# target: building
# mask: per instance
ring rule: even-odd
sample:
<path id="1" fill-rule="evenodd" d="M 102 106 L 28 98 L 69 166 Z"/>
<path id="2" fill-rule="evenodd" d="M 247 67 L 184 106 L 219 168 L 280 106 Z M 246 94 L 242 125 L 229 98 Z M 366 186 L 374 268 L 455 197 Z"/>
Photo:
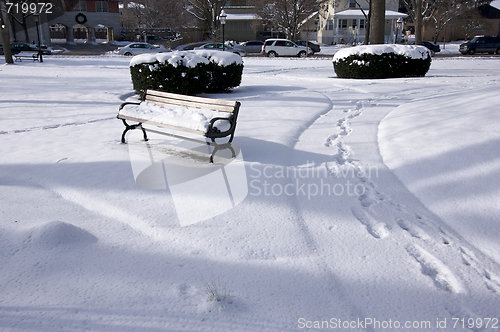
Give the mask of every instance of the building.
<path id="1" fill-rule="evenodd" d="M 119 35 L 120 29 L 118 4 L 118 0 L 62 0 L 56 1 L 52 0 L 50 10 L 43 10 L 36 16 L 31 15 L 23 18 L 21 13 L 17 13 L 16 20 L 11 20 L 11 29 L 15 41 L 22 42 L 33 42 L 38 39 L 37 32 L 37 25 L 40 38 L 42 44 L 49 45 L 53 42 L 70 42 L 68 43 L 81 42 L 94 43 L 98 41 L 109 41 L 114 40 L 115 33 Z M 26 22 L 24 25 L 19 22 Z"/>
<path id="2" fill-rule="evenodd" d="M 228 0 L 223 9 L 227 15 L 225 27 L 224 26 L 226 40 L 231 40 L 239 42 L 243 41 L 263 39 L 263 29 L 261 21 L 255 10 L 255 6 L 251 5 L 249 0 Z"/>
<path id="3" fill-rule="evenodd" d="M 436 33 L 436 28 L 434 22 L 431 20 L 426 21 L 422 29 L 423 40 L 435 41 L 450 41 L 470 39 L 477 35 L 487 35 L 500 36 L 500 9 L 491 5 L 483 5 L 477 9 L 464 15 L 462 15 L 449 22 L 439 33 Z M 496 2 L 499 7 L 500 3 Z"/>
<path id="4" fill-rule="evenodd" d="M 369 12 L 369 3 L 365 0 L 330 0 L 321 6 L 319 14 L 319 23 L 317 31 L 317 39 L 319 43 L 332 44 L 343 43 L 347 44 L 364 42 L 367 26 L 367 20 L 366 16 Z M 401 19 L 406 18 L 406 14 L 398 12 L 399 0 L 386 0 L 386 9 L 385 16 L 386 20 L 385 31 L 385 39 L 386 43 L 391 43 L 396 42 L 398 26 L 397 26 Z"/>

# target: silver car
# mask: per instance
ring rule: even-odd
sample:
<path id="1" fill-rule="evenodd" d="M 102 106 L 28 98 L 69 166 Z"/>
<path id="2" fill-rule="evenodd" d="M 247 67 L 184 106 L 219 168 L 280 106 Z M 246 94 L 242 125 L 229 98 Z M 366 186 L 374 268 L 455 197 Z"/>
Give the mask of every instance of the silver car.
<path id="1" fill-rule="evenodd" d="M 169 52 L 171 51 L 164 48 L 164 47 L 142 42 L 135 42 L 123 47 L 118 48 L 118 54 L 129 56 L 146 53 L 152 53 Z"/>
<path id="2" fill-rule="evenodd" d="M 262 45 L 263 47 L 264 42 L 260 41 L 248 41 L 243 43 L 234 45 L 234 48 L 244 50 L 247 54 L 250 53 L 261 53 Z"/>
<path id="3" fill-rule="evenodd" d="M 222 51 L 223 49 L 223 44 L 221 43 L 216 43 L 218 44 L 212 43 L 208 43 L 198 47 L 193 48 L 196 50 L 205 50 L 203 49 L 212 50 L 217 50 Z M 246 52 L 244 50 L 238 49 L 233 48 L 226 45 L 225 47 L 224 45 L 224 51 L 232 52 L 241 56 L 246 56 Z"/>

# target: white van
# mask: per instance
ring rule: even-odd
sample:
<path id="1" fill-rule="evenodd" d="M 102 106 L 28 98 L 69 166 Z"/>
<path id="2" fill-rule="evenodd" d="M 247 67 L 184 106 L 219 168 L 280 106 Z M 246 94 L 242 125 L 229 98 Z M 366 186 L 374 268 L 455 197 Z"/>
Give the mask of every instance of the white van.
<path id="1" fill-rule="evenodd" d="M 262 47 L 262 51 L 261 53 L 269 57 L 284 56 L 297 56 L 303 58 L 308 54 L 312 56 L 313 52 L 310 48 L 296 45 L 296 44 L 289 40 L 283 39 L 267 39 Z"/>

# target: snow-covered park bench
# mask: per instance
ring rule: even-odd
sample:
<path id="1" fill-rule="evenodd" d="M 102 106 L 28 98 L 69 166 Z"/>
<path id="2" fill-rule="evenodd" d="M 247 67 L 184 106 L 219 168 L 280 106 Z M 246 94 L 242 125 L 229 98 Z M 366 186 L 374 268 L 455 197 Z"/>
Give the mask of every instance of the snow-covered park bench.
<path id="1" fill-rule="evenodd" d="M 215 138 L 230 137 L 226 143 L 232 142 L 234 135 L 240 103 L 235 101 L 190 96 L 151 90 L 147 90 L 143 97 L 141 102 L 126 102 L 120 105 L 117 118 L 122 120 L 125 127 L 121 140 L 125 144 L 125 135 L 129 130 L 142 129 L 144 140 L 149 140 L 145 131 L 188 139 L 188 137 L 177 136 L 165 131 L 152 130 L 149 126 L 164 128 L 203 136 L 216 143 Z M 135 124 L 128 124 L 127 121 L 138 122 Z"/>
<path id="2" fill-rule="evenodd" d="M 40 62 L 39 53 L 20 53 L 14 55 L 15 59 L 15 61 L 22 62 L 22 59 L 29 59 L 33 61 L 33 62 L 37 61 Z"/>

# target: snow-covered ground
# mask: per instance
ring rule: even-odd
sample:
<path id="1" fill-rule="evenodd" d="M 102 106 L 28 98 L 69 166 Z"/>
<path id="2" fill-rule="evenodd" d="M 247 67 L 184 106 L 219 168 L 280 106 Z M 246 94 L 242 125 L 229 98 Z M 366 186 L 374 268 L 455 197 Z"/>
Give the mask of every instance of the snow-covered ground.
<path id="1" fill-rule="evenodd" d="M 249 190 L 244 201 L 212 218 L 181 228 L 171 190 L 142 189 L 136 185 L 129 148 L 144 146 L 140 132 L 128 133 L 128 144 L 119 143 L 123 125 L 116 117 L 119 104 L 133 95 L 127 58 L 46 56 L 43 63 L 24 62 L 6 66 L 0 57 L 0 300 L 0 331 L 30 331 L 289 331 L 312 330 L 371 331 L 498 331 L 500 327 L 500 151 L 500 123 L 499 102 L 500 64 L 497 58 L 477 57 L 435 58 L 427 77 L 378 80 L 352 80 L 335 78 L 331 59 L 286 59 L 246 58 L 242 85 L 231 93 L 207 95 L 242 102 L 234 142 L 241 150 L 247 176 L 239 182 Z M 192 199 L 193 208 L 211 197 L 214 188 L 200 186 Z M 206 301 L 209 285 L 215 286 L 224 301 Z M 152 136 L 151 144 L 162 147 L 161 138 Z"/>

